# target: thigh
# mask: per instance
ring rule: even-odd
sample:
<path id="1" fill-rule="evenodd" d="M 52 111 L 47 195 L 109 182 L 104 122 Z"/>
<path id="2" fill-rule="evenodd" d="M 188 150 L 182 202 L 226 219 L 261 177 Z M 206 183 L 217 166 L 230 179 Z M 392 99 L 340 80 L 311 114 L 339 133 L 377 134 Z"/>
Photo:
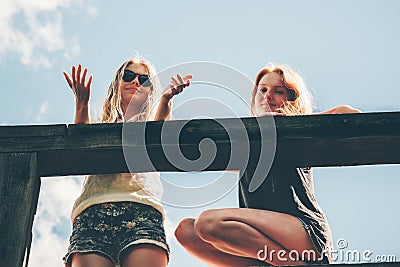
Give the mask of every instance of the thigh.
<path id="1" fill-rule="evenodd" d="M 86 254 L 77 253 L 71 256 L 71 267 L 115 267 L 115 264 L 107 258 L 99 255 L 90 253 Z"/>
<path id="2" fill-rule="evenodd" d="M 238 256 L 234 254 L 217 249 L 214 245 L 205 241 L 199 237 L 195 231 L 194 226 L 195 219 L 187 218 L 180 222 L 175 232 L 175 235 L 180 244 L 185 248 L 188 253 L 198 258 L 210 266 L 227 266 L 231 267 L 254 266 L 270 266 L 265 263 L 259 260 L 254 259 L 247 257 Z"/>
<path id="3" fill-rule="evenodd" d="M 68 266 L 73 262 L 73 266 L 87 266 L 84 264 L 75 265 L 81 262 L 90 262 L 94 259 L 94 262 L 109 262 L 113 264 L 110 266 L 115 266 L 116 262 L 116 255 L 117 255 L 113 241 L 115 238 L 112 228 L 110 217 L 104 213 L 104 204 L 98 204 L 89 207 L 76 217 L 73 223 L 73 230 L 70 239 L 70 244 L 68 248 L 68 252 L 64 258 L 65 265 Z"/>
<path id="4" fill-rule="evenodd" d="M 138 266 L 147 267 L 160 267 L 167 266 L 168 261 L 168 257 L 166 251 L 162 248 L 158 246 L 150 244 L 138 244 L 140 245 L 131 246 L 125 253 L 127 254 L 123 258 L 122 267 L 134 267 Z"/>
<path id="5" fill-rule="evenodd" d="M 198 219 L 199 220 L 205 217 L 212 220 L 216 220 L 223 223 L 232 221 L 241 223 L 242 227 L 250 227 L 255 229 L 287 250 L 295 250 L 299 251 L 308 250 L 312 250 L 316 251 L 311 239 L 300 220 L 292 215 L 276 212 L 264 210 L 244 208 L 232 208 L 228 209 L 209 210 L 202 213 Z"/>
<path id="6" fill-rule="evenodd" d="M 125 213 L 118 217 L 119 227 L 117 233 L 117 239 L 120 246 L 119 249 L 118 258 L 120 262 L 124 262 L 125 258 L 134 258 L 130 255 L 137 255 L 138 260 L 142 258 L 140 255 L 146 255 L 148 261 L 156 260 L 161 258 L 157 255 L 161 255 L 162 261 L 169 258 L 169 247 L 166 241 L 166 237 L 164 227 L 164 223 L 162 214 L 154 208 L 148 205 L 137 203 L 123 203 L 125 209 Z"/>

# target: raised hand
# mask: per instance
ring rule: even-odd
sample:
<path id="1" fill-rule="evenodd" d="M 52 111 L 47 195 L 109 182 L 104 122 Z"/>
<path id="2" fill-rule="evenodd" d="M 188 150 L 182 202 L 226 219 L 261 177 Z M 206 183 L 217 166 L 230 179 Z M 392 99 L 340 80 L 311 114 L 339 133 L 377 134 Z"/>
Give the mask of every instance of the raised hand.
<path id="1" fill-rule="evenodd" d="M 67 72 L 64 71 L 63 74 L 69 86 L 72 90 L 75 96 L 76 103 L 75 112 L 75 116 L 74 123 L 90 123 L 89 107 L 90 89 L 92 80 L 92 76 L 91 74 L 86 84 L 87 67 L 84 70 L 82 74 L 82 65 L 79 63 L 78 67 L 72 66 L 72 79 Z"/>
<path id="2" fill-rule="evenodd" d="M 172 79 L 169 85 L 169 89 L 168 91 L 164 93 L 164 97 L 170 99 L 174 96 L 182 92 L 184 88 L 188 87 L 190 84 L 191 80 L 193 76 L 189 74 L 184 77 L 183 77 L 179 74 L 176 75 L 178 76 L 170 78 Z"/>
<path id="3" fill-rule="evenodd" d="M 192 78 L 192 75 L 187 75 L 183 77 L 179 74 L 177 74 L 177 76 L 171 78 L 171 82 L 169 85 L 169 90 L 166 91 L 161 98 L 155 118 L 155 120 L 162 120 L 171 119 L 172 103 L 171 99 L 176 95 L 182 92 L 184 88 L 188 87 Z"/>
<path id="4" fill-rule="evenodd" d="M 88 80 L 86 84 L 86 82 L 87 68 L 84 69 L 82 74 L 82 66 L 80 63 L 77 68 L 74 66 L 72 66 L 72 79 L 70 76 L 67 72 L 64 71 L 63 74 L 69 86 L 72 90 L 75 96 L 77 105 L 78 104 L 87 104 L 89 100 L 90 96 L 90 89 L 93 76 L 91 75 L 90 75 Z"/>

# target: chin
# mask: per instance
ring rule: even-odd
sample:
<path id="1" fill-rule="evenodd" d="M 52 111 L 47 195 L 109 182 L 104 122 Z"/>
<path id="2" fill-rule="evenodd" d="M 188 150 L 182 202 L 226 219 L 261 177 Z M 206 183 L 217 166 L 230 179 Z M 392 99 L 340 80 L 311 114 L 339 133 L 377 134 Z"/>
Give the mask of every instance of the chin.
<path id="1" fill-rule="evenodd" d="M 256 116 L 266 116 L 270 114 L 270 113 L 275 111 L 268 109 L 268 110 L 262 109 L 263 110 L 259 110 L 256 112 L 254 113 L 258 115 Z"/>

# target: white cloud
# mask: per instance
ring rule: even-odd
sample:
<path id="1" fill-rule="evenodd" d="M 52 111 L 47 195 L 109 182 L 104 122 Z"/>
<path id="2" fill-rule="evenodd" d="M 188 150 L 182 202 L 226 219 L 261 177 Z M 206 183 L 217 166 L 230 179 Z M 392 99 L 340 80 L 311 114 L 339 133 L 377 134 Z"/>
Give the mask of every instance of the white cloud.
<path id="1" fill-rule="evenodd" d="M 171 244 L 175 240 L 174 233 L 177 226 L 168 216 L 166 216 L 164 224 L 167 239 L 167 243 Z"/>
<path id="2" fill-rule="evenodd" d="M 97 15 L 98 11 L 99 10 L 95 7 L 93 6 L 89 6 L 91 7 L 88 7 L 88 10 L 89 14 L 93 15 L 93 16 Z"/>
<path id="3" fill-rule="evenodd" d="M 65 50 L 64 54 L 64 58 L 68 60 L 69 60 L 74 56 L 78 55 L 80 52 L 80 47 L 79 42 L 76 38 L 72 38 L 69 45 L 63 50 Z"/>
<path id="4" fill-rule="evenodd" d="M 66 221 L 70 222 L 70 215 L 74 200 L 79 195 L 82 179 L 77 179 L 70 177 L 59 178 L 53 177 L 42 179 L 42 184 L 39 199 L 38 207 L 34 222 L 34 232 L 29 261 L 29 266 L 34 267 L 39 267 L 62 266 L 62 258 L 66 253 L 68 245 L 68 238 L 66 238 L 71 232 L 70 228 L 65 233 L 60 233 L 60 230 L 56 231 L 54 229 L 63 229 Z"/>
<path id="5" fill-rule="evenodd" d="M 44 121 L 44 117 L 47 113 L 48 115 L 49 105 L 49 101 L 44 101 L 40 106 L 36 116 L 34 120 L 36 123 L 40 123 Z"/>
<path id="6" fill-rule="evenodd" d="M 62 14 L 61 10 L 69 8 L 73 4 L 80 2 L 76 0 L 60 0 L 54 1 L 32 0 L 2 0 L 0 4 L 0 28 L 3 32 L 0 36 L 0 60 L 9 55 L 18 55 L 22 63 L 28 65 L 32 65 L 36 68 L 40 66 L 48 67 L 52 65 L 47 57 L 49 53 L 53 52 L 66 50 L 70 45 L 65 40 L 63 35 L 62 20 Z M 91 8 L 87 11 L 94 16 L 97 12 L 95 8 Z M 74 47 L 79 46 L 75 44 Z"/>

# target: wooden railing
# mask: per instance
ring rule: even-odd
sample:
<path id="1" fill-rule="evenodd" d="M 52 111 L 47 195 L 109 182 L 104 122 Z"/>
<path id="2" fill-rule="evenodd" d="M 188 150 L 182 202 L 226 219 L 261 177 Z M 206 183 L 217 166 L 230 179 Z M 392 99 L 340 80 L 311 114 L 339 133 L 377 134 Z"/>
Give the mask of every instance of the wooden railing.
<path id="1" fill-rule="evenodd" d="M 20 267 L 28 263 L 32 232 L 32 226 L 40 189 L 40 177 L 64 175 L 74 175 L 131 172 L 161 171 L 245 170 L 254 164 L 258 157 L 250 156 L 251 162 L 243 169 L 242 165 L 229 162 L 227 155 L 231 153 L 232 146 L 243 146 L 243 132 L 245 132 L 251 155 L 262 144 L 276 141 L 275 161 L 287 160 L 296 166 L 344 166 L 400 163 L 400 112 L 334 115 L 317 115 L 273 118 L 275 123 L 271 125 L 271 118 L 240 118 L 213 120 L 201 120 L 114 124 L 68 125 L 18 126 L 0 126 L 0 133 L 0 254 L 0 267 Z M 162 151 L 167 147 L 180 148 L 186 158 L 195 159 L 199 157 L 199 141 L 205 138 L 212 139 L 217 150 L 214 160 L 205 168 L 199 169 L 195 166 L 182 169 L 171 163 Z M 152 164 L 140 164 L 128 168 L 124 155 L 124 150 L 131 150 L 147 154 Z M 179 135 L 179 144 L 161 139 L 162 131 L 179 128 L 184 124 Z M 139 133 L 144 138 L 124 140 L 123 131 L 125 135 Z M 267 135 L 259 136 L 262 131 L 276 131 L 276 139 Z M 370 265 L 379 266 L 400 266 L 400 263 L 382 263 Z"/>

